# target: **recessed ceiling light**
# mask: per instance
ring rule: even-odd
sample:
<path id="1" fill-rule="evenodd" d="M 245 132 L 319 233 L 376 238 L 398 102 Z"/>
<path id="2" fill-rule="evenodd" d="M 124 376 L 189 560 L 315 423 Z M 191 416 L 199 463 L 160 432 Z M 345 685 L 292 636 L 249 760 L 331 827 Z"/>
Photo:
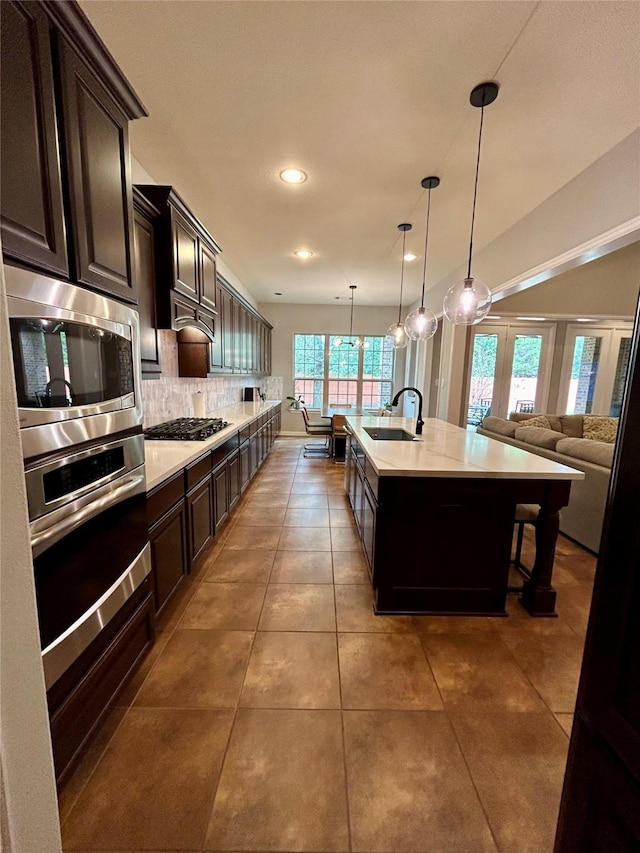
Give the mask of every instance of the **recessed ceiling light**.
<path id="1" fill-rule="evenodd" d="M 284 294 L 281 292 L 274 292 L 274 295 L 278 296 L 282 296 Z"/>
<path id="2" fill-rule="evenodd" d="M 295 254 L 298 258 L 303 259 L 307 259 L 313 256 L 313 252 L 309 250 L 301 250 L 296 250 Z"/>
<path id="3" fill-rule="evenodd" d="M 414 260 L 417 259 L 417 255 L 412 253 L 406 253 L 404 256 L 404 260 L 409 262 Z"/>
<path id="4" fill-rule="evenodd" d="M 594 318 L 576 318 L 576 322 L 586 323 L 587 322 L 596 322 L 598 321 Z"/>
<path id="5" fill-rule="evenodd" d="M 541 317 L 523 316 L 519 316 L 515 319 L 522 321 L 545 321 L 548 319 L 545 317 Z"/>
<path id="6" fill-rule="evenodd" d="M 306 173 L 298 169 L 293 168 L 289 168 L 280 172 L 280 177 L 282 181 L 292 184 L 299 184 L 304 182 L 308 179 Z"/>

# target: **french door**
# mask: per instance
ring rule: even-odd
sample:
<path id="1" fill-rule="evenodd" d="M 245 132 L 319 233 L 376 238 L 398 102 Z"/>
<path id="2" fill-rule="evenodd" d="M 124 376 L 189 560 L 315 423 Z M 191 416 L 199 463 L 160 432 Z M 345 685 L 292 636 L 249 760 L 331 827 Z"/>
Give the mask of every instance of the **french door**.
<path id="1" fill-rule="evenodd" d="M 545 412 L 548 400 L 551 359 L 555 337 L 555 325 L 521 325 L 517 324 L 493 325 L 484 324 L 473 329 L 472 360 L 469 390 L 468 422 L 472 425 L 488 413 L 503 417 L 514 411 Z"/>
<path id="2" fill-rule="evenodd" d="M 611 328 L 571 325 L 567 331 L 558 410 L 571 414 L 593 414 L 619 416 L 623 389 L 630 356 L 632 331 L 631 327 Z"/>

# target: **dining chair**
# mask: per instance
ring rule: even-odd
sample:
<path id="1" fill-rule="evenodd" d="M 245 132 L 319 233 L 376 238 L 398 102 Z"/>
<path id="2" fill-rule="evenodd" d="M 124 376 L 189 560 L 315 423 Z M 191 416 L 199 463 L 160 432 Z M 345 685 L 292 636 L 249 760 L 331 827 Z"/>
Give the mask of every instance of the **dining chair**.
<path id="1" fill-rule="evenodd" d="M 516 570 L 525 580 L 529 580 L 531 576 L 531 569 L 526 566 L 522 563 L 522 552 L 524 532 L 524 528 L 527 523 L 535 527 L 538 521 L 540 506 L 535 504 L 517 504 L 514 522 L 518 529 L 517 531 L 516 548 L 514 558 L 511 562 Z M 522 586 L 508 586 L 508 592 L 521 592 Z"/>
<path id="2" fill-rule="evenodd" d="M 326 440 L 320 444 L 318 442 L 310 443 L 305 443 L 303 455 L 305 458 L 309 455 L 321 455 L 331 457 L 333 431 L 331 418 L 322 418 L 317 421 L 311 421 L 306 407 L 301 407 L 306 432 L 308 436 L 315 437 L 322 437 Z"/>
<path id="3" fill-rule="evenodd" d="M 346 416 L 342 414 L 336 414 L 332 416 L 332 450 L 333 460 L 335 464 L 345 464 L 346 457 L 346 441 L 348 434 L 346 422 Z M 339 442 L 338 447 L 344 447 L 345 451 L 340 456 L 336 451 L 336 439 Z"/>

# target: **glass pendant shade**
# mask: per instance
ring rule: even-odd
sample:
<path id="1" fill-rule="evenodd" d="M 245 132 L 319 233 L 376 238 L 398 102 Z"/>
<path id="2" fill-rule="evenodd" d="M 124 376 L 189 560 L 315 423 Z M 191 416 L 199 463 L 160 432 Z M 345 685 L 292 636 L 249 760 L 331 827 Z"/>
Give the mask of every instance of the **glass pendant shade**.
<path id="1" fill-rule="evenodd" d="M 445 296 L 443 306 L 444 313 L 448 320 L 457 325 L 475 325 L 484 319 L 490 310 L 492 302 L 492 296 L 490 290 L 484 283 L 477 279 L 470 277 L 459 281 L 448 290 Z"/>
<path id="2" fill-rule="evenodd" d="M 423 306 L 409 313 L 405 320 L 404 326 L 406 333 L 411 340 L 427 340 L 433 337 L 437 331 L 438 323 L 437 318 L 433 312 L 429 309 Z"/>
<path id="3" fill-rule="evenodd" d="M 409 339 L 403 324 L 398 322 L 389 327 L 386 333 L 386 337 L 391 340 L 392 345 L 396 349 L 402 349 L 407 347 Z"/>

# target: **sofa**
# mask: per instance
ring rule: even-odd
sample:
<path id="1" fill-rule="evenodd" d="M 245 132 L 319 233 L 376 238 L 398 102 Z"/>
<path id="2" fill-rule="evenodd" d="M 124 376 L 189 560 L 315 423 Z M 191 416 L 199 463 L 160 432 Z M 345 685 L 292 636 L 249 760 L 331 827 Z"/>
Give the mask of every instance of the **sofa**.
<path id="1" fill-rule="evenodd" d="M 585 479 L 572 482 L 569 504 L 560 513 L 560 531 L 594 552 L 598 553 L 610 478 L 618 419 L 604 416 L 512 413 L 509 419 L 486 415 L 476 432 L 585 472 Z"/>

